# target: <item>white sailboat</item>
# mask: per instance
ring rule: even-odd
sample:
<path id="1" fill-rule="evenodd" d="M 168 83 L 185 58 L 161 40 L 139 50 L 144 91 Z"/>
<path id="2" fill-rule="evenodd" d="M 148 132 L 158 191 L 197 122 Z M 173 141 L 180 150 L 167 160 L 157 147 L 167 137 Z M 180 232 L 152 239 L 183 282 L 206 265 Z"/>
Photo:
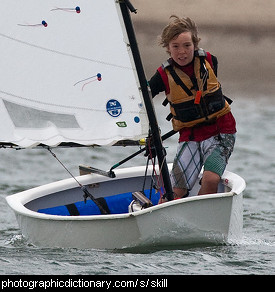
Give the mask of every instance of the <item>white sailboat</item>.
<path id="1" fill-rule="evenodd" d="M 113 167 L 107 172 L 91 169 L 92 173 L 56 182 L 8 196 L 6 200 L 14 212 L 23 235 L 28 241 L 38 246 L 114 249 L 130 248 L 142 246 L 159 246 L 201 243 L 221 243 L 239 239 L 242 233 L 242 193 L 245 188 L 245 181 L 236 174 L 226 171 L 221 180 L 218 193 L 198 197 L 199 180 L 188 198 L 173 200 L 157 205 L 159 197 L 163 192 L 170 200 L 171 188 L 169 176 L 170 165 L 167 165 L 157 122 L 137 46 L 129 12 L 134 9 L 129 1 L 104 0 L 92 1 L 78 0 L 77 6 L 69 5 L 76 1 L 48 1 L 26 0 L 22 3 L 14 0 L 3 0 L 0 21 L 0 49 L 3 57 L 0 61 L 1 70 L 10 74 L 4 74 L 0 88 L 1 108 L 0 139 L 2 147 L 19 148 L 43 147 L 47 150 L 61 146 L 83 146 L 124 144 L 128 141 L 135 141 L 147 136 L 150 127 L 160 168 L 150 166 L 116 169 L 121 163 Z M 164 187 L 155 190 L 152 186 L 152 177 L 156 172 L 163 177 Z M 141 191 L 150 199 L 149 203 L 139 196 Z M 133 202 L 133 193 L 137 200 Z"/>

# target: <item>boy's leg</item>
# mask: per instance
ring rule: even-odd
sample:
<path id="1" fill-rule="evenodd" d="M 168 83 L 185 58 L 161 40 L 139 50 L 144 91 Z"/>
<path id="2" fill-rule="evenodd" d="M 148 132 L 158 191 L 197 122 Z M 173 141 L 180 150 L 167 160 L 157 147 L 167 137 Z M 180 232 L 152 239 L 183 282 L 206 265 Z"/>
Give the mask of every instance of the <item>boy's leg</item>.
<path id="1" fill-rule="evenodd" d="M 199 195 L 214 193 L 217 193 L 219 181 L 226 167 L 229 158 L 233 150 L 235 141 L 235 134 L 221 134 L 210 138 L 202 142 L 201 146 L 205 162 L 204 165 L 204 171 L 203 176 L 201 182 L 201 188 L 199 192 Z"/>
<path id="2" fill-rule="evenodd" d="M 189 141 L 187 142 L 181 142 L 178 147 L 176 156 L 175 157 L 171 174 L 171 179 L 173 190 L 175 194 L 175 198 L 181 198 L 187 196 L 188 192 L 194 185 L 196 181 L 202 167 L 202 161 L 200 151 L 199 142 Z"/>
<path id="3" fill-rule="evenodd" d="M 218 185 L 220 181 L 220 176 L 217 174 L 211 171 L 204 171 L 201 182 L 201 187 L 199 192 L 198 195 L 210 194 L 217 193 L 218 187 Z"/>

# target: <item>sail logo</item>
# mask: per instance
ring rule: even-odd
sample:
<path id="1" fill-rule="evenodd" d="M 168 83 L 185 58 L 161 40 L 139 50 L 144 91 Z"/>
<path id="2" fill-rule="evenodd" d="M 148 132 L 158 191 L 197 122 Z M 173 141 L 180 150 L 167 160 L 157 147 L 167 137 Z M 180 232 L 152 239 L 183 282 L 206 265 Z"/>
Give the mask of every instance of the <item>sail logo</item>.
<path id="1" fill-rule="evenodd" d="M 112 99 L 108 101 L 106 105 L 106 109 L 109 115 L 113 117 L 119 117 L 122 112 L 122 107 L 119 101 L 115 100 L 116 99 Z"/>

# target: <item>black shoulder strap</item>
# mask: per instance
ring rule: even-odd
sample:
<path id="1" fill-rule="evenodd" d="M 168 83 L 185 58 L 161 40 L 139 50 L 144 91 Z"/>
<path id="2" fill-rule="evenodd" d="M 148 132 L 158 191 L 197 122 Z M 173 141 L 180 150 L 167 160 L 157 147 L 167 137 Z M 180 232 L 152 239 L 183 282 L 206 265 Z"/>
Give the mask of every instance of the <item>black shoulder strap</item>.
<path id="1" fill-rule="evenodd" d="M 192 96 L 193 95 L 191 91 L 183 82 L 177 74 L 173 68 L 172 63 L 172 62 L 171 58 L 170 58 L 162 64 L 162 68 L 164 69 L 168 69 L 176 84 L 181 86 L 184 91 L 190 96 Z M 162 105 L 165 106 L 168 104 L 168 100 L 167 98 L 163 101 Z M 170 118 L 171 120 L 171 117 Z"/>
<path id="2" fill-rule="evenodd" d="M 168 66 L 167 68 L 169 71 L 174 80 L 177 85 L 181 86 L 182 89 L 190 96 L 194 95 L 193 94 L 191 91 L 184 83 L 180 78 L 175 71 L 172 66 Z"/>

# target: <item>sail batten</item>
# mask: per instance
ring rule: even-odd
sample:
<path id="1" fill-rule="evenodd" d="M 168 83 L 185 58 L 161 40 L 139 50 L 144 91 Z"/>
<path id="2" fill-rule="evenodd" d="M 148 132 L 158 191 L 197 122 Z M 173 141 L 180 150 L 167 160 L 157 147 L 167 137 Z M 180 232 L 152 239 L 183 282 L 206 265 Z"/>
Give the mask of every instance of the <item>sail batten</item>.
<path id="1" fill-rule="evenodd" d="M 0 61 L 1 78 L 0 89 L 0 143 L 10 143 L 22 147 L 34 147 L 41 144 L 53 147 L 66 143 L 73 143 L 87 146 L 92 145 L 112 145 L 121 140 L 137 140 L 148 134 L 148 121 L 136 72 L 121 16 L 119 5 L 116 0 L 78 1 L 79 13 L 66 0 L 26 0 L 22 3 L 15 0 L 2 0 L 0 16 L 0 51 L 2 57 Z"/>

